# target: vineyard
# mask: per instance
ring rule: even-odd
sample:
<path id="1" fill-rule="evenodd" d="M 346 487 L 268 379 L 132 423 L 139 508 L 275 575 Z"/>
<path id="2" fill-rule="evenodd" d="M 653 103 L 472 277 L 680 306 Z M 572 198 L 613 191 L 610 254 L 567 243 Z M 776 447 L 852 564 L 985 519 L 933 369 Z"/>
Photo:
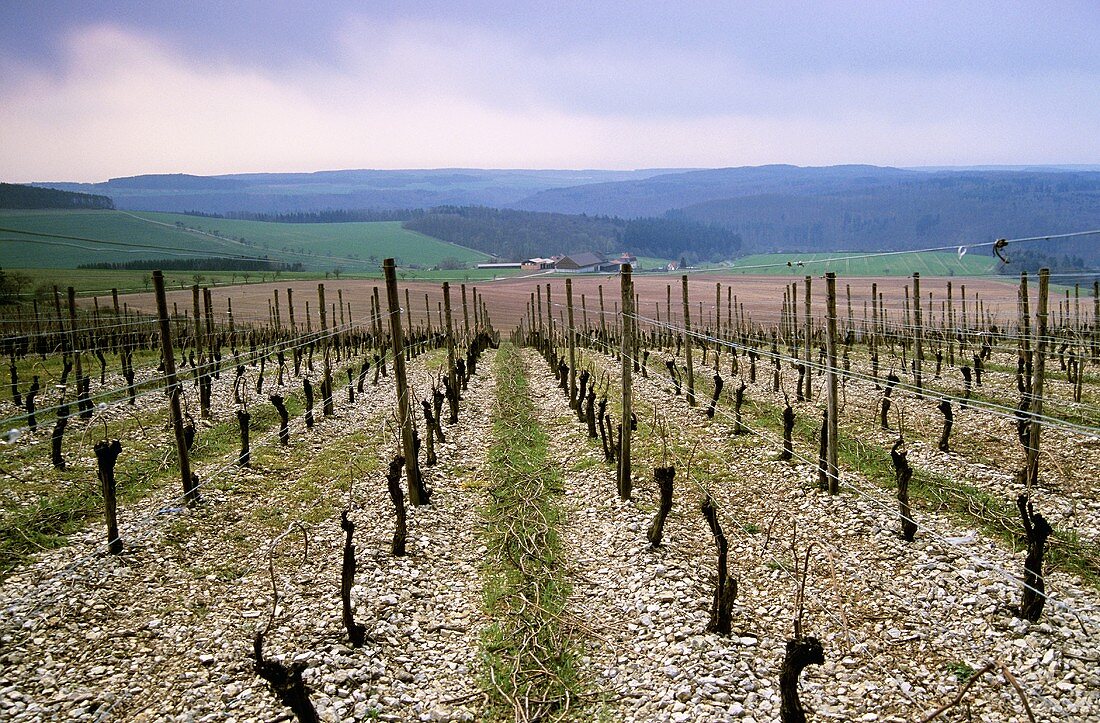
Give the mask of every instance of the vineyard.
<path id="1" fill-rule="evenodd" d="M 965 278 L 707 277 L 557 276 L 482 284 L 403 282 L 389 258 L 383 283 L 363 279 L 171 290 L 155 271 L 152 293 L 88 296 L 61 287 L 1 320 L 8 379 L 0 408 L 0 720 L 627 720 L 1079 721 L 1100 719 L 1100 402 L 1100 284 L 1041 274 L 1009 281 Z"/>

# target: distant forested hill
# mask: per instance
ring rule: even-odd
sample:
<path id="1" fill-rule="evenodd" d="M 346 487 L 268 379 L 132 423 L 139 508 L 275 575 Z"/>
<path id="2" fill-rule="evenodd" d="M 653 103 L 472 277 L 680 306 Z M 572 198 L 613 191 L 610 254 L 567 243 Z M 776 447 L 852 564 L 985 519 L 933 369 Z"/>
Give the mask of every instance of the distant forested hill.
<path id="1" fill-rule="evenodd" d="M 0 183 L 0 209 L 113 209 L 114 205 L 111 199 L 107 196 L 70 192 L 17 184 Z"/>
<path id="2" fill-rule="evenodd" d="M 587 251 L 615 254 L 628 251 L 640 256 L 663 258 L 686 258 L 691 261 L 713 261 L 733 257 L 740 248 L 740 238 L 727 229 L 682 218 L 655 218 L 626 220 L 604 216 L 592 216 L 505 210 L 483 207 L 438 207 L 416 216 L 403 224 L 404 228 L 510 260 Z"/>
<path id="3" fill-rule="evenodd" d="M 119 209 L 130 210 L 231 214 L 248 213 L 275 215 L 320 212 L 343 209 L 393 210 L 431 207 L 441 205 L 486 205 L 502 207 L 546 189 L 606 181 L 631 180 L 669 172 L 660 169 L 631 171 L 576 170 L 516 170 L 468 169 L 380 170 L 325 170 L 312 173 L 260 173 L 202 176 L 183 174 L 155 174 L 118 178 L 95 184 L 55 182 L 41 182 L 34 185 L 76 192 L 109 194 Z"/>
<path id="4" fill-rule="evenodd" d="M 604 214 L 627 218 L 659 216 L 668 211 L 708 201 L 768 194 L 787 194 L 810 196 L 822 193 L 851 193 L 909 178 L 919 178 L 928 174 L 886 167 L 851 165 L 811 168 L 786 165 L 761 166 L 700 170 L 657 175 L 648 178 L 589 184 L 543 190 L 515 203 L 512 207 L 526 210 L 576 214 Z"/>
<path id="5" fill-rule="evenodd" d="M 943 245 L 986 242 L 1000 238 L 1029 237 L 1100 228 L 1100 174 L 954 174 L 914 178 L 857 192 L 852 189 L 811 194 L 773 193 L 710 201 L 675 210 L 670 215 L 705 223 L 719 224 L 740 234 L 747 248 L 757 252 L 799 249 L 869 251 L 910 249 Z M 1046 250 L 1100 261 L 1100 238 L 1083 237 L 1049 244 Z"/>
<path id="6" fill-rule="evenodd" d="M 292 174 L 243 174 L 209 177 L 174 174 L 120 178 L 97 184 L 40 184 L 65 190 L 110 194 L 118 208 L 172 210 L 287 223 L 401 220 L 411 229 L 506 258 L 589 249 L 611 253 L 626 250 L 645 255 L 706 260 L 771 251 L 906 250 L 986 242 L 998 238 L 1050 235 L 1100 227 L 1100 170 L 1094 167 L 907 169 L 862 165 L 818 167 L 768 166 L 694 170 L 595 171 L 450 169 L 385 171 L 355 170 Z M 1100 266 L 1100 239 L 1094 236 L 1017 249 L 1020 257 L 1056 259 L 1059 265 Z"/>

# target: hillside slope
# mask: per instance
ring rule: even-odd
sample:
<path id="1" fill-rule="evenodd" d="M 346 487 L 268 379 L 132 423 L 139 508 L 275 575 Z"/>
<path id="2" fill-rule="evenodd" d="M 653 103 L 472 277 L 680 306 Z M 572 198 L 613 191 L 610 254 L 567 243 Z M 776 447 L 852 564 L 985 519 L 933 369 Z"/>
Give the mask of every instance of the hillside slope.
<path id="1" fill-rule="evenodd" d="M 488 255 L 402 228 L 400 222 L 371 222 L 332 224 L 286 224 L 206 218 L 171 214 L 112 211 L 0 211 L 0 228 L 15 230 L 0 232 L 0 266 L 31 268 L 72 268 L 81 264 L 128 261 L 151 258 L 188 258 L 207 256 L 264 257 L 289 263 L 302 263 L 305 270 L 324 271 L 339 268 L 346 270 L 376 270 L 381 258 L 396 257 L 402 265 L 434 266 L 449 258 L 469 265 L 488 259 Z"/>
<path id="2" fill-rule="evenodd" d="M 475 205 L 504 206 L 546 189 L 607 181 L 633 180 L 666 172 L 658 169 L 632 171 L 570 170 L 427 169 L 423 170 L 347 170 L 310 173 L 254 173 L 206 177 L 183 174 L 157 174 L 111 179 L 103 183 L 85 184 L 41 182 L 36 185 L 70 191 L 111 195 L 119 209 L 174 212 L 231 213 L 235 212 L 280 213 L 337 209 L 383 209 L 426 208 L 441 205 Z"/>

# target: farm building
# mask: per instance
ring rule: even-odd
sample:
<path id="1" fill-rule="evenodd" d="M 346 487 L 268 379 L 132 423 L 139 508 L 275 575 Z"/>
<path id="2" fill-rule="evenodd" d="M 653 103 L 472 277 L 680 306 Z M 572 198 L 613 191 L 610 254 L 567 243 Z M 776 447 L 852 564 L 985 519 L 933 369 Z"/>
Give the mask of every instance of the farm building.
<path id="1" fill-rule="evenodd" d="M 489 263 L 481 263 L 477 264 L 477 269 L 516 269 L 521 268 L 521 264 L 518 262 L 493 262 Z"/>
<path id="2" fill-rule="evenodd" d="M 594 273 L 618 268 L 617 264 L 609 263 L 600 255 L 590 252 L 584 252 L 565 256 L 556 262 L 555 269 L 559 271 L 575 273 Z"/>
<path id="3" fill-rule="evenodd" d="M 535 257 L 524 261 L 521 266 L 522 270 L 530 272 L 553 269 L 556 261 L 554 258 L 547 258 Z"/>

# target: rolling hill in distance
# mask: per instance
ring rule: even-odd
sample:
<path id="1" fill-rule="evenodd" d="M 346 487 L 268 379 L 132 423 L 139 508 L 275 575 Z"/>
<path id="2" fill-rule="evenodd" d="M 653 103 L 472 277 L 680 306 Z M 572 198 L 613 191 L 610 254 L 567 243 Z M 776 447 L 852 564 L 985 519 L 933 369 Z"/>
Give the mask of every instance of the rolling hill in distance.
<path id="1" fill-rule="evenodd" d="M 487 207 L 509 212 L 500 215 L 490 233 L 481 228 L 476 237 L 449 225 L 445 240 L 506 257 L 509 249 L 494 249 L 492 238 L 507 238 L 510 230 L 546 224 L 546 217 L 524 216 L 523 212 L 554 214 L 575 230 L 592 217 L 661 218 L 724 229 L 740 239 L 729 247 L 736 253 L 903 250 L 987 242 L 997 239 L 1057 234 L 1100 228 L 1100 168 L 1090 166 L 935 168 L 910 169 L 863 165 L 808 167 L 770 165 L 738 168 L 613 171 L 439 169 L 431 170 L 356 170 L 309 173 L 259 173 L 204 177 L 179 174 L 136 176 L 92 184 L 41 182 L 38 186 L 111 197 L 117 209 L 222 214 L 247 213 L 278 214 L 340 210 L 390 210 L 410 226 L 412 209 Z M 1061 267 L 1091 268 L 1100 265 L 1100 245 L 1096 237 L 1083 237 L 1025 248 L 1017 257 Z M 574 252 L 586 236 L 572 231 L 563 247 L 546 252 Z M 670 247 L 652 255 L 676 258 L 686 249 Z M 615 241 L 604 234 L 605 247 Z"/>
<path id="2" fill-rule="evenodd" d="M 148 211 L 222 213 L 248 212 L 272 214 L 333 209 L 364 209 L 385 210 L 426 208 L 443 205 L 478 205 L 506 207 L 547 189 L 586 185 L 594 183 L 636 180 L 669 172 L 661 169 L 635 171 L 434 169 L 430 170 L 343 170 L 308 173 L 257 173 L 216 176 L 197 176 L 185 174 L 162 174 L 117 178 L 100 183 L 41 182 L 34 185 L 75 192 L 110 196 L 121 209 Z"/>

